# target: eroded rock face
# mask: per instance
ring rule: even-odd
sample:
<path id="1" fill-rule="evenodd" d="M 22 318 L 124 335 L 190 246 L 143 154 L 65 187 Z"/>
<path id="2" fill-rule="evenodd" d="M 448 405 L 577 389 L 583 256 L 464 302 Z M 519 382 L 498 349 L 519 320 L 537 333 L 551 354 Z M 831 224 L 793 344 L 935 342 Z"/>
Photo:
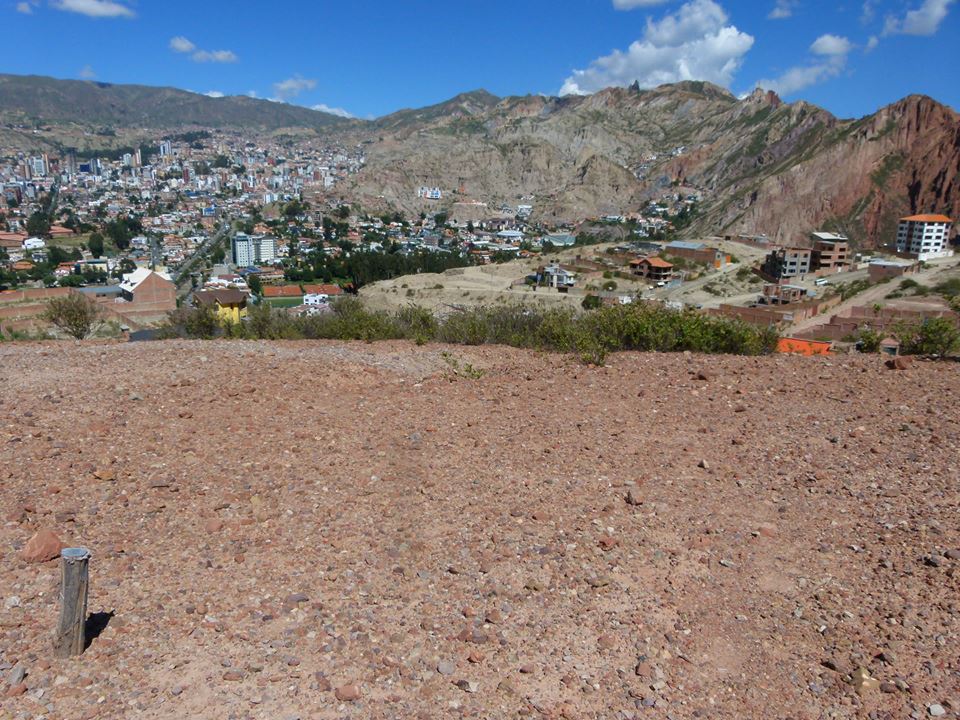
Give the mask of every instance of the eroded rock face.
<path id="1" fill-rule="evenodd" d="M 389 124 L 368 149 L 367 167 L 350 179 L 351 191 L 373 204 L 385 202 L 412 210 L 409 177 L 431 177 L 447 188 L 464 187 L 469 196 L 495 202 L 527 194 L 536 194 L 535 214 L 548 219 L 573 219 L 636 209 L 675 180 L 702 188 L 706 195 L 692 232 L 766 234 L 777 241 L 792 242 L 832 221 L 866 247 L 893 241 L 898 217 L 925 210 L 960 216 L 960 117 L 951 109 L 925 96 L 910 96 L 860 120 L 842 120 L 807 102 L 784 103 L 773 93 L 758 91 L 740 100 L 708 83 L 680 83 L 650 90 L 611 87 L 588 97 L 548 98 L 505 98 L 494 104 L 410 116 Z M 670 153 L 681 145 L 685 149 L 675 158 Z"/>

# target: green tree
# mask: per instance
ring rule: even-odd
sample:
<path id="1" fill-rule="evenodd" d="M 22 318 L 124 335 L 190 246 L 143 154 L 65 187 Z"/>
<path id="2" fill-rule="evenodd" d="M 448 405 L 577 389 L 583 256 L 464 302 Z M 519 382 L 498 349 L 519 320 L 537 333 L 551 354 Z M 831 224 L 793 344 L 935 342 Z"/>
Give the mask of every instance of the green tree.
<path id="1" fill-rule="evenodd" d="M 584 310 L 594 310 L 600 308 L 602 305 L 602 301 L 600 297 L 592 294 L 587 294 L 584 298 L 581 304 Z"/>
<path id="2" fill-rule="evenodd" d="M 335 210 L 334 215 L 338 218 L 342 220 L 348 219 L 350 215 L 350 207 L 347 205 L 341 205 Z"/>
<path id="3" fill-rule="evenodd" d="M 99 326 L 101 319 L 101 310 L 95 301 L 79 293 L 72 293 L 63 297 L 52 298 L 49 302 L 43 316 L 45 320 L 77 340 L 82 340 L 87 337 Z"/>
<path id="4" fill-rule="evenodd" d="M 954 322 L 947 318 L 929 318 L 920 323 L 900 324 L 894 329 L 901 344 L 901 350 L 904 354 L 935 355 L 942 357 L 949 355 L 960 348 L 960 330 Z"/>
<path id="5" fill-rule="evenodd" d="M 104 249 L 104 240 L 103 235 L 98 232 L 91 234 L 87 244 L 89 250 L 94 258 L 99 258 L 103 255 Z"/>
<path id="6" fill-rule="evenodd" d="M 247 278 L 247 284 L 249 288 L 253 294 L 258 296 L 262 295 L 263 288 L 261 278 L 257 275 L 249 275 Z"/>
<path id="7" fill-rule="evenodd" d="M 31 236 L 42 237 L 48 234 L 50 227 L 50 218 L 44 213 L 36 210 L 28 219 L 26 227 L 27 233 Z"/>

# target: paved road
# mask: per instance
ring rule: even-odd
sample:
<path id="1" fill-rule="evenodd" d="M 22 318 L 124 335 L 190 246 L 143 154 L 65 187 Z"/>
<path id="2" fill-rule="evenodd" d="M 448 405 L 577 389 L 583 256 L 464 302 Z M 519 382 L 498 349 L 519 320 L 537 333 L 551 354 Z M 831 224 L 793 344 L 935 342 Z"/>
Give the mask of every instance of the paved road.
<path id="1" fill-rule="evenodd" d="M 192 291 L 191 276 L 206 256 L 215 249 L 220 242 L 229 240 L 232 235 L 229 225 L 209 237 L 199 246 L 192 256 L 183 263 L 173 276 L 173 280 L 177 287 L 177 295 L 182 298 L 190 295 Z"/>

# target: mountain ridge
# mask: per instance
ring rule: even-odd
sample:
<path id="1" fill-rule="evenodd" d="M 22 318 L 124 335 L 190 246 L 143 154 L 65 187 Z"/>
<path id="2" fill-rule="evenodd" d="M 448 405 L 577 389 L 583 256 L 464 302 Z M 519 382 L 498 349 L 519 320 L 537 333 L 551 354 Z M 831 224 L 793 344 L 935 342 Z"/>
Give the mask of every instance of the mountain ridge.
<path id="1" fill-rule="evenodd" d="M 859 119 L 844 119 L 806 101 L 783 102 L 775 93 L 758 89 L 739 99 L 722 87 L 694 80 L 642 90 L 637 86 L 608 88 L 591 95 L 558 97 L 538 95 L 498 97 L 481 88 L 423 108 L 403 109 L 374 120 L 347 119 L 296 106 L 242 97 L 211 98 L 174 89 L 0 75 L 0 120 L 29 143 L 16 122 L 106 125 L 124 129 L 124 139 L 148 131 L 192 126 L 272 132 L 301 128 L 333 142 L 366 144 L 367 165 L 337 192 L 368 208 L 417 212 L 437 206 L 415 198 L 416 186 L 439 186 L 447 193 L 439 208 L 461 199 L 516 205 L 522 197 L 534 197 L 535 217 L 549 221 L 572 221 L 584 217 L 637 210 L 673 185 L 697 187 L 705 196 L 690 234 L 765 234 L 784 243 L 815 229 L 835 229 L 868 246 L 890 242 L 898 215 L 926 210 L 960 215 L 960 115 L 927 95 L 912 94 Z"/>

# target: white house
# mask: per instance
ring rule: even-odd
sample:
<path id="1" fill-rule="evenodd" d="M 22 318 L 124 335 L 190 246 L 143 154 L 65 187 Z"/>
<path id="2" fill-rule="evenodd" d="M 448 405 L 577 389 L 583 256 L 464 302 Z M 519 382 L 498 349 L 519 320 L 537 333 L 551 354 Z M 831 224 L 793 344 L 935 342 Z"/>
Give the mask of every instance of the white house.
<path id="1" fill-rule="evenodd" d="M 39 250 L 45 248 L 45 243 L 43 239 L 36 237 L 24 239 L 22 245 L 23 249 L 29 251 L 35 250 Z"/>
<path id="2" fill-rule="evenodd" d="M 315 293 L 317 294 L 307 294 L 303 296 L 303 305 L 313 307 L 325 305 L 329 304 L 329 295 L 327 294 Z"/>
<path id="3" fill-rule="evenodd" d="M 542 272 L 544 281 L 548 287 L 557 288 L 566 288 L 575 286 L 575 273 L 570 272 L 557 265 L 551 265 L 544 268 Z"/>

